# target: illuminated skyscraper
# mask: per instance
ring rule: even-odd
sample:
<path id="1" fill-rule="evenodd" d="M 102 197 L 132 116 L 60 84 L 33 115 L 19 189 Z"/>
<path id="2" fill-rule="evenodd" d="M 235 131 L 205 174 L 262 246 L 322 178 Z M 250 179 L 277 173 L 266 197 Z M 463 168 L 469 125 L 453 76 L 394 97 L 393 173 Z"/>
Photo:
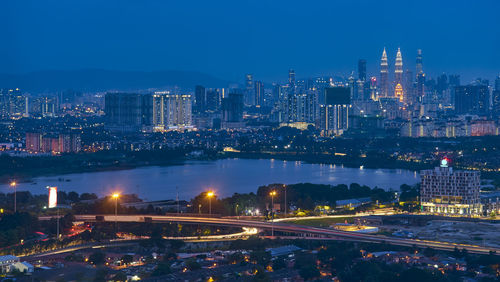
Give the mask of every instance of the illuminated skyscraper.
<path id="1" fill-rule="evenodd" d="M 403 79 L 403 63 L 400 48 L 398 48 L 398 49 L 395 62 L 395 74 L 394 89 L 395 91 L 394 96 L 400 100 L 402 102 L 404 98 Z"/>
<path id="2" fill-rule="evenodd" d="M 416 95 L 415 100 L 417 101 L 421 101 L 424 95 L 425 91 L 425 83 L 426 79 L 425 78 L 425 74 L 423 71 L 422 50 L 418 48 L 417 52 L 416 63 Z"/>
<path id="3" fill-rule="evenodd" d="M 264 86 L 263 82 L 259 81 L 255 81 L 255 105 L 259 106 L 263 106 L 264 102 Z"/>
<path id="4" fill-rule="evenodd" d="M 289 72 L 289 77 L 288 82 L 291 88 L 294 88 L 295 86 L 296 79 L 295 76 L 295 71 L 292 69 L 290 69 Z"/>
<path id="5" fill-rule="evenodd" d="M 388 95 L 388 65 L 387 56 L 385 48 L 384 48 L 381 60 L 380 67 L 380 77 L 379 90 L 380 88 L 379 96 L 382 97 L 387 97 Z"/>
<path id="6" fill-rule="evenodd" d="M 246 74 L 246 85 L 245 97 L 244 102 L 249 105 L 254 105 L 255 103 L 255 89 L 254 85 L 253 76 L 252 74 Z"/>

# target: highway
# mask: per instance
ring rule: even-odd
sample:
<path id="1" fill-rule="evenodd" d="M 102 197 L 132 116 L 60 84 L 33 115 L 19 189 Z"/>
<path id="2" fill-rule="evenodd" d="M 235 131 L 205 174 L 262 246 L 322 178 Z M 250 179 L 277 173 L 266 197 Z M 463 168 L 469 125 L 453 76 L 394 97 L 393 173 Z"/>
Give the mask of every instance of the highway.
<path id="1" fill-rule="evenodd" d="M 93 222 L 115 222 L 142 222 L 163 223 L 172 222 L 226 226 L 257 228 L 263 230 L 269 230 L 273 228 L 274 230 L 293 234 L 302 234 L 304 239 L 318 239 L 317 237 L 331 237 L 356 241 L 379 243 L 384 243 L 403 246 L 431 247 L 435 249 L 452 251 L 456 248 L 460 249 L 466 249 L 469 253 L 488 254 L 491 250 L 500 256 L 500 249 L 496 248 L 474 245 L 413 239 L 390 237 L 379 235 L 365 234 L 352 232 L 306 226 L 279 222 L 244 220 L 229 218 L 192 217 L 182 216 L 141 215 L 75 215 L 76 221 Z M 40 217 L 40 220 L 48 220 L 52 217 Z M 100 220 L 95 220 L 97 216 Z"/>

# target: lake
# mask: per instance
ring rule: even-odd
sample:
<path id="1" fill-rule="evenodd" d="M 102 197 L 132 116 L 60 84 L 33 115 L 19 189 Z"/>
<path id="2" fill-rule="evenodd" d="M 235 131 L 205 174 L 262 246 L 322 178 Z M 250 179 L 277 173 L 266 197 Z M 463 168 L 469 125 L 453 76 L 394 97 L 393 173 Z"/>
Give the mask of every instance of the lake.
<path id="1" fill-rule="evenodd" d="M 19 183 L 17 187 L 18 191 L 29 191 L 34 194 L 40 194 L 47 193 L 46 186 L 57 186 L 59 190 L 68 192 L 75 191 L 79 193 L 88 192 L 103 196 L 117 191 L 128 194 L 134 193 L 146 200 L 156 200 L 175 199 L 178 190 L 180 199 L 188 200 L 205 190 L 212 189 L 220 196 L 229 196 L 236 192 L 241 193 L 256 192 L 259 186 L 275 183 L 291 184 L 308 182 L 318 184 L 344 184 L 357 183 L 371 187 L 377 186 L 381 188 L 397 190 L 402 183 L 411 185 L 419 182 L 419 174 L 408 170 L 394 169 L 374 169 L 348 168 L 341 165 L 317 164 L 311 164 L 298 161 L 287 161 L 268 159 L 222 159 L 214 161 L 189 161 L 182 165 L 142 167 L 129 170 L 108 171 L 70 174 L 55 176 L 34 178 L 32 183 Z M 7 185 L 0 185 L 0 192 L 5 193 L 13 190 Z"/>

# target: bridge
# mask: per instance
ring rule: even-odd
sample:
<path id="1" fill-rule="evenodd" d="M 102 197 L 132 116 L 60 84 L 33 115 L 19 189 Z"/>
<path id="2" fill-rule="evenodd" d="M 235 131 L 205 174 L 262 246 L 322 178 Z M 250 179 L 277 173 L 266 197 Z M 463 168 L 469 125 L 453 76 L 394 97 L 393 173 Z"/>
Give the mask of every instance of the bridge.
<path id="1" fill-rule="evenodd" d="M 418 247 L 428 247 L 441 250 L 453 251 L 456 248 L 461 249 L 465 249 L 470 253 L 485 254 L 492 252 L 500 256 L 500 249 L 491 247 L 466 244 L 414 239 L 387 237 L 387 236 L 367 234 L 345 231 L 292 224 L 280 222 L 276 222 L 251 220 L 242 220 L 233 218 L 209 217 L 204 217 L 161 215 L 75 215 L 75 221 L 92 222 L 135 222 L 158 223 L 174 223 L 197 224 L 239 227 L 247 227 L 256 228 L 262 230 L 271 230 L 283 232 L 290 234 L 301 234 L 300 238 L 307 239 L 316 239 L 325 238 L 376 243 L 384 243 L 403 246 Z M 52 217 L 39 217 L 40 220 L 50 220 Z M 279 236 L 284 238 L 287 236 Z"/>

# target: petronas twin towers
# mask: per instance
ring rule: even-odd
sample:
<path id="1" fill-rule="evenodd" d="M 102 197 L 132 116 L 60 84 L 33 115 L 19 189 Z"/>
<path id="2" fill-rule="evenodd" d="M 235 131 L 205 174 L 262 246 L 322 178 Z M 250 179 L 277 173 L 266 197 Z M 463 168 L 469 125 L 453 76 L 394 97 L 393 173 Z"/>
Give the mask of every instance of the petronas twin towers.
<path id="1" fill-rule="evenodd" d="M 391 88 L 389 85 L 389 71 L 387 55 L 385 48 L 384 49 L 382 55 L 380 66 L 380 82 L 379 89 L 380 87 L 379 97 L 397 97 L 402 103 L 404 100 L 404 96 L 405 90 L 403 87 L 403 63 L 400 48 L 398 48 L 395 63 L 394 80 Z"/>

